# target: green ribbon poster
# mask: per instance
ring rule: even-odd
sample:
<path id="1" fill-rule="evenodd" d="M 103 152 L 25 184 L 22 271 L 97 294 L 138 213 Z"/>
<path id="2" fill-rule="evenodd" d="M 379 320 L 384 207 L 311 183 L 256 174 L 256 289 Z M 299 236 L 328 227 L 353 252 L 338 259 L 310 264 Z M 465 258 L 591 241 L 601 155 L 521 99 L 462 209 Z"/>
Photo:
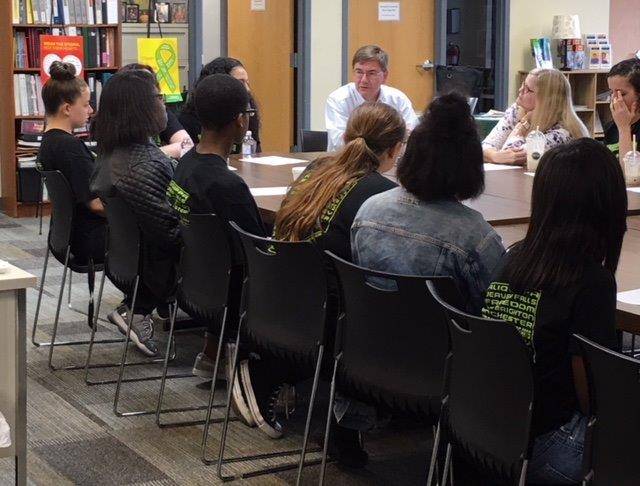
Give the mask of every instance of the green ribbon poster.
<path id="1" fill-rule="evenodd" d="M 178 102 L 182 101 L 180 87 L 177 38 L 137 38 L 138 52 L 138 62 L 153 67 L 157 77 L 161 92 L 165 97 L 165 101 L 168 103 Z"/>

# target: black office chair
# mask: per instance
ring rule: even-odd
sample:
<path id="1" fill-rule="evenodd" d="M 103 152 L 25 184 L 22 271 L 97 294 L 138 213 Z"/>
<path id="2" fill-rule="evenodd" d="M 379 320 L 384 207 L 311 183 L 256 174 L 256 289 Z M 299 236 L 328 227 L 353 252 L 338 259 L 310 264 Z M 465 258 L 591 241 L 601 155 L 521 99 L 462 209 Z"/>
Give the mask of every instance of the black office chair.
<path id="1" fill-rule="evenodd" d="M 438 65 L 436 68 L 436 91 L 438 95 L 448 94 L 454 92 L 458 93 L 468 98 L 474 98 L 479 99 L 482 94 L 483 86 L 483 79 L 484 75 L 481 69 L 468 66 L 450 66 Z M 475 103 L 471 108 L 472 115 L 475 110 Z"/>
<path id="2" fill-rule="evenodd" d="M 246 264 L 239 327 L 236 339 L 236 351 L 231 364 L 232 381 L 228 387 L 226 410 L 218 459 L 217 474 L 223 480 L 246 478 L 291 469 L 298 467 L 297 484 L 299 484 L 304 465 L 317 464 L 319 460 L 305 461 L 310 425 L 316 397 L 326 336 L 327 283 L 324 260 L 315 246 L 308 242 L 282 242 L 254 236 L 240 229 L 235 223 L 230 223 L 241 239 Z M 314 374 L 310 402 L 306 418 L 302 449 L 224 459 L 224 455 L 230 410 L 232 384 L 237 372 L 237 359 L 241 333 L 261 350 L 286 359 L 300 368 L 307 369 Z M 224 476 L 222 470 L 223 464 L 228 463 L 288 456 L 300 453 L 299 462 L 275 466 L 232 476 Z M 203 436 L 202 461 L 210 465 L 213 461 L 206 459 L 206 436 Z"/>
<path id="3" fill-rule="evenodd" d="M 497 481 L 524 486 L 527 472 L 531 419 L 534 395 L 532 362 L 529 350 L 514 325 L 502 321 L 482 318 L 470 315 L 458 310 L 443 299 L 438 290 L 429 282 L 427 286 L 434 297 L 439 301 L 449 318 L 451 350 L 447 373 L 447 390 L 435 440 L 427 486 L 431 484 L 438 452 L 441 428 L 447 444 L 442 485 L 446 484 L 447 476 L 450 471 L 452 447 L 456 448 L 471 464 Z"/>
<path id="4" fill-rule="evenodd" d="M 86 263 L 77 261 L 71 251 L 71 243 L 74 224 L 73 220 L 75 203 L 73 194 L 66 178 L 60 171 L 40 171 L 43 182 L 47 187 L 52 207 L 47 247 L 36 307 L 31 339 L 33 344 L 37 347 L 49 347 L 48 365 L 53 370 L 73 370 L 84 369 L 85 365 L 72 365 L 61 367 L 54 366 L 52 362 L 54 348 L 58 346 L 81 345 L 90 345 L 90 340 L 75 340 L 56 342 L 59 318 L 67 275 L 69 272 L 69 287 L 68 291 L 69 307 L 73 310 L 87 317 L 87 324 L 95 331 L 99 309 L 99 298 L 97 313 L 94 308 L 94 295 L 95 273 L 103 271 L 103 264 L 94 264 L 91 259 Z M 42 297 L 50 253 L 64 266 L 62 276 L 52 334 L 51 343 L 39 342 L 35 340 Z M 71 306 L 71 276 L 73 272 L 87 274 L 89 291 L 88 311 L 84 312 Z M 105 339 L 94 342 L 105 344 L 119 342 L 123 339 Z"/>
<path id="5" fill-rule="evenodd" d="M 628 486 L 637 485 L 640 477 L 640 465 L 638 461 L 638 453 L 637 438 L 640 433 L 640 361 L 613 351 L 589 340 L 582 336 L 575 335 L 584 356 L 590 383 L 589 392 L 592 415 L 587 433 L 590 437 L 591 447 L 585 447 L 585 452 L 589 466 L 585 483 L 596 486 L 605 485 Z"/>
<path id="6" fill-rule="evenodd" d="M 169 347 L 174 334 L 175 324 L 175 312 L 179 306 L 199 323 L 215 323 L 219 331 L 219 343 L 214 368 L 214 377 L 217 376 L 227 320 L 227 305 L 232 265 L 232 260 L 229 242 L 229 230 L 225 228 L 225 224 L 215 214 L 190 214 L 189 223 L 180 225 L 183 243 L 179 269 L 179 283 L 176 295 L 178 306 L 174 306 L 174 312 L 170 320 L 170 327 L 156 414 L 156 422 L 159 427 L 196 425 L 211 422 L 210 410 L 214 405 L 204 406 L 184 407 L 190 410 L 209 410 L 206 420 L 195 420 L 167 423 L 161 423 L 161 409 L 163 402 L 170 351 Z M 211 382 L 214 389 L 216 380 Z"/>
<path id="7" fill-rule="evenodd" d="M 300 152 L 326 152 L 328 144 L 328 136 L 326 131 L 314 131 L 301 129 L 299 137 L 300 143 Z"/>
<path id="8" fill-rule="evenodd" d="M 424 277 L 397 275 L 362 268 L 327 252 L 335 266 L 342 291 L 343 313 L 339 318 L 334 350 L 334 364 L 327 424 L 330 422 L 336 388 L 351 398 L 378 405 L 386 409 L 430 419 L 435 423 L 440 410 L 446 356 L 450 350 L 446 317 L 438 302 L 433 299 L 425 287 L 425 281 L 431 281 L 453 302 L 460 303 L 460 297 L 454 281 L 449 277 Z M 329 439 L 329 428 L 327 425 L 320 477 L 320 484 L 324 481 L 327 450 Z"/>
<path id="9" fill-rule="evenodd" d="M 141 271 L 141 236 L 136 217 L 124 200 L 118 197 L 109 197 L 104 201 L 108 224 L 105 269 L 100 288 L 100 298 L 104 284 L 105 274 L 117 288 L 126 294 L 132 294 L 131 309 L 135 308 Z M 128 326 L 124 341 L 118 376 L 116 380 L 112 379 L 89 383 L 99 385 L 116 383 L 113 411 L 117 417 L 125 417 L 157 414 L 157 406 L 153 409 L 122 412 L 118 408 L 123 383 L 158 380 L 162 379 L 164 375 L 157 375 L 124 379 L 124 368 L 135 365 L 145 365 L 165 362 L 165 358 L 159 358 L 128 363 L 127 358 L 133 316 L 133 312 L 129 312 Z M 194 377 L 191 373 L 165 376 L 165 378 L 181 378 Z M 88 381 L 88 371 L 93 343 L 91 342 L 85 371 Z M 189 411 L 186 407 L 163 411 L 168 412 Z M 170 303 L 171 316 L 175 318 L 174 302 Z M 170 343 L 174 350 L 170 359 L 175 358 L 175 344 L 173 338 Z"/>

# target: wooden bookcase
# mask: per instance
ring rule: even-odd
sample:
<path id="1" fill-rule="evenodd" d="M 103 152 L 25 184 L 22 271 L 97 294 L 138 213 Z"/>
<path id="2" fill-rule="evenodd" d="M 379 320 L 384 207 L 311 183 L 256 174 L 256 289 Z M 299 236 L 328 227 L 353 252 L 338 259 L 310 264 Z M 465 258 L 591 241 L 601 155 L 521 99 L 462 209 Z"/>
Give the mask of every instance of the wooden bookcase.
<path id="1" fill-rule="evenodd" d="M 596 96 L 601 93 L 608 91 L 607 80 L 608 70 L 594 70 L 561 71 L 569 80 L 571 87 L 574 106 L 582 105 L 582 108 L 576 108 L 576 112 L 587 128 L 591 136 L 596 139 L 605 137 L 603 133 L 595 129 L 596 114 L 597 114 L 603 126 L 612 119 L 609 105 L 609 101 L 597 101 Z M 519 84 L 521 84 L 528 73 L 527 71 L 519 71 Z"/>
<path id="2" fill-rule="evenodd" d="M 18 69 L 14 67 L 13 38 L 15 29 L 34 28 L 52 29 L 50 24 L 12 24 L 12 2 L 5 0 L 0 0 L 0 86 L 2 86 L 2 97 L 0 103 L 0 184 L 1 189 L 0 202 L 0 210 L 11 217 L 24 217 L 35 216 L 37 203 L 23 203 L 18 200 L 18 184 L 16 146 L 20 128 L 20 121 L 24 119 L 43 119 L 43 116 L 16 116 L 14 106 L 14 73 L 28 73 L 35 74 L 39 73 L 39 68 L 30 68 Z M 85 75 L 92 72 L 114 72 L 118 70 L 122 61 L 122 20 L 118 11 L 118 24 L 77 24 L 53 25 L 53 28 L 70 27 L 95 27 L 115 30 L 115 62 L 113 67 L 84 68 Z M 47 202 L 44 206 L 45 213 L 49 209 Z"/>

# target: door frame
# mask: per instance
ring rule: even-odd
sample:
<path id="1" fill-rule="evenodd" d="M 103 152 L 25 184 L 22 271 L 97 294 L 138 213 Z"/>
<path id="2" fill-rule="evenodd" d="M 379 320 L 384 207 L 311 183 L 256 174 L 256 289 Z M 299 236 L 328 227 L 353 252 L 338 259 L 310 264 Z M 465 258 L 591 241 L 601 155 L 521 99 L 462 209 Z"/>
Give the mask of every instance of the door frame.
<path id="1" fill-rule="evenodd" d="M 505 109 L 508 102 L 509 68 L 509 34 L 510 0 L 498 0 L 498 7 L 496 27 L 495 103 L 496 109 Z M 446 63 L 446 22 L 447 0 L 435 0 L 434 50 L 435 54 L 434 65 Z M 342 0 L 342 81 L 344 85 L 348 82 L 350 69 L 349 42 L 349 0 Z"/>
<path id="2" fill-rule="evenodd" d="M 496 37 L 495 42 L 496 48 L 495 67 L 494 80 L 495 78 L 494 101 L 495 109 L 505 110 L 508 102 L 509 68 L 509 30 L 510 8 L 510 0 L 497 0 L 496 31 Z M 436 55 L 435 64 L 440 65 L 446 64 L 446 34 L 447 0 L 436 0 L 435 51 Z"/>
<path id="3" fill-rule="evenodd" d="M 292 151 L 296 151 L 301 142 L 300 129 L 310 129 L 311 119 L 311 103 L 310 99 L 311 91 L 311 0 L 294 0 L 297 11 L 297 19 L 295 45 L 290 61 L 292 67 L 296 68 L 296 73 L 294 81 L 294 91 L 295 95 L 294 106 L 294 118 L 295 132 L 293 138 L 295 146 L 291 147 Z M 220 56 L 228 56 L 228 4 L 229 0 L 220 0 Z"/>

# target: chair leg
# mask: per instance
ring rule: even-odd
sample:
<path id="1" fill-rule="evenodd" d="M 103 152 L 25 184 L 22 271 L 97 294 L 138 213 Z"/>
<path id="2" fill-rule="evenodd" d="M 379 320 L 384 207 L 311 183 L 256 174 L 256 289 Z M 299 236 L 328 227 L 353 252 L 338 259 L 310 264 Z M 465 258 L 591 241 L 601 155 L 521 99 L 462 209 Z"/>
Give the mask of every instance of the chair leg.
<path id="1" fill-rule="evenodd" d="M 240 333 L 240 329 L 241 325 L 239 325 L 238 334 L 236 340 L 236 347 L 233 360 L 232 381 L 228 386 L 227 400 L 224 423 L 223 427 L 217 469 L 217 475 L 224 482 L 239 479 L 244 479 L 288 470 L 298 468 L 298 480 L 296 484 L 299 484 L 299 478 L 303 465 L 310 465 L 319 464 L 322 460 L 314 460 L 304 463 L 304 449 L 308 440 L 310 424 L 316 394 L 319 381 L 319 376 L 323 349 L 320 345 L 312 390 L 312 397 L 306 419 L 305 431 L 303 441 L 303 448 L 299 449 L 237 457 L 224 459 L 224 452 L 226 444 L 226 438 L 228 430 L 232 388 L 237 370 L 237 358 L 239 349 Z M 288 463 L 252 471 L 229 476 L 224 475 L 222 469 L 224 463 L 234 463 L 283 457 L 297 454 L 301 454 L 301 459 L 294 463 Z M 318 449 L 310 452 L 320 452 Z"/>
<path id="2" fill-rule="evenodd" d="M 135 306 L 139 284 L 140 277 L 138 275 L 135 280 L 133 295 L 128 321 L 127 331 L 124 343 L 118 376 L 115 381 L 116 387 L 113 408 L 114 414 L 118 417 L 126 417 L 148 415 L 152 415 L 156 414 L 156 409 L 142 410 L 122 412 L 118 409 L 122 385 L 124 383 L 129 383 L 147 381 L 153 381 L 161 379 L 163 375 L 157 375 L 146 377 L 124 379 L 124 372 L 125 366 L 129 366 L 132 364 L 126 362 L 128 350 L 128 346 L 131 340 L 130 338 Z M 168 378 L 189 378 L 194 376 L 190 373 L 188 374 L 177 374 L 169 376 Z M 164 358 L 157 359 L 144 362 L 144 364 L 162 363 Z M 169 409 L 164 412 L 181 411 Z M 104 381 L 99 384 L 107 384 Z"/>
<path id="3" fill-rule="evenodd" d="M 434 438 L 434 441 L 430 463 L 427 482 L 427 486 L 431 486 L 436 467 L 440 438 L 441 424 L 439 419 L 438 423 Z"/>
<path id="4" fill-rule="evenodd" d="M 197 425 L 206 423 L 204 419 L 197 420 L 179 421 L 164 423 L 161 422 L 161 414 L 168 411 L 162 409 L 164 395 L 167 376 L 170 353 L 170 348 L 173 337 L 178 307 L 178 303 L 173 303 L 170 315 L 170 326 L 169 335 L 167 341 L 167 347 L 164 360 L 160 387 L 155 414 L 156 420 L 156 425 L 161 428 L 167 427 L 186 426 Z M 177 409 L 171 409 L 171 412 L 179 412 L 207 410 L 208 406 L 190 406 Z M 215 385 L 215 378 L 217 375 L 219 353 L 216 358 L 216 362 L 214 366 L 214 375 L 213 384 Z M 225 306 L 223 313 L 223 323 L 222 327 L 224 330 L 224 323 L 226 319 L 227 310 Z"/>
<path id="5" fill-rule="evenodd" d="M 528 460 L 525 459 L 523 462 L 520 478 L 519 482 L 519 486 L 525 486 L 526 482 L 526 478 L 528 465 Z"/>
<path id="6" fill-rule="evenodd" d="M 450 442 L 449 444 L 448 442 L 446 450 L 445 462 L 443 470 L 443 475 L 442 486 L 446 486 L 447 482 L 448 474 L 450 472 L 451 456 L 451 454 L 452 450 Z"/>
<path id="7" fill-rule="evenodd" d="M 88 342 L 89 346 L 86 361 L 83 367 L 85 371 L 84 378 L 86 384 L 90 386 L 112 384 L 118 383 L 115 379 L 110 380 L 92 381 L 89 377 L 89 369 L 96 369 L 116 367 L 120 367 L 120 362 L 95 364 L 91 364 L 92 353 L 94 344 L 121 343 L 126 340 L 123 338 L 113 339 L 95 340 L 95 336 L 97 329 L 98 316 L 100 311 L 106 274 L 103 272 L 99 289 L 96 308 L 91 329 L 90 339 Z M 145 365 L 164 361 L 162 360 L 151 360 L 138 362 L 127 363 L 127 366 Z M 170 359 L 175 358 L 175 354 Z"/>
<path id="8" fill-rule="evenodd" d="M 39 314 L 42 298 L 43 291 L 44 287 L 46 274 L 50 252 L 48 245 L 47 246 L 41 280 L 38 295 L 35 313 L 31 339 L 34 346 L 39 347 L 45 343 L 36 342 L 35 338 L 37 327 Z"/>
<path id="9" fill-rule="evenodd" d="M 65 281 L 68 269 L 68 262 L 70 254 L 70 247 L 67 247 L 64 264 L 61 283 L 58 300 L 55 316 L 49 352 L 48 363 L 49 368 L 54 369 L 52 365 L 52 361 L 54 348 L 58 325 L 61 306 L 64 290 Z"/>
<path id="10" fill-rule="evenodd" d="M 40 180 L 40 185 L 39 192 L 38 201 L 36 209 L 36 217 L 40 216 L 39 217 L 39 235 L 42 235 L 43 213 L 43 201 L 44 185 L 44 181 L 41 175 Z"/>
<path id="11" fill-rule="evenodd" d="M 215 377 L 217 374 L 223 346 L 226 327 L 226 314 L 227 310 L 225 307 L 225 313 L 220 333 L 214 368 L 214 378 L 212 382 L 205 420 L 201 445 L 201 460 L 206 465 L 210 465 L 214 463 L 216 459 L 208 459 L 206 454 L 210 423 L 226 422 L 229 412 L 230 404 L 230 400 L 227 401 L 225 418 L 221 420 L 219 419 L 212 420 L 211 418 L 215 395 L 216 382 Z M 227 363 L 227 366 L 232 366 L 232 379 L 231 383 L 227 383 L 227 388 L 229 393 L 231 392 L 236 371 L 235 366 L 237 355 L 242 319 L 240 321 L 235 351 L 231 361 Z"/>
<path id="12" fill-rule="evenodd" d="M 85 311 L 81 309 L 76 308 L 72 303 L 72 272 L 69 277 L 67 307 L 71 310 L 84 316 L 89 317 L 88 311 Z M 99 317 L 99 313 L 96 314 L 98 320 L 105 322 L 109 322 L 105 319 Z M 93 292 L 90 288 L 90 296 L 93 296 Z"/>
<path id="13" fill-rule="evenodd" d="M 335 358 L 330 390 L 330 394 L 327 417 L 324 440 L 322 457 L 319 480 L 320 486 L 324 485 L 325 476 L 329 442 L 330 440 L 330 428 L 335 398 L 337 369 L 342 355 L 340 352 Z"/>

